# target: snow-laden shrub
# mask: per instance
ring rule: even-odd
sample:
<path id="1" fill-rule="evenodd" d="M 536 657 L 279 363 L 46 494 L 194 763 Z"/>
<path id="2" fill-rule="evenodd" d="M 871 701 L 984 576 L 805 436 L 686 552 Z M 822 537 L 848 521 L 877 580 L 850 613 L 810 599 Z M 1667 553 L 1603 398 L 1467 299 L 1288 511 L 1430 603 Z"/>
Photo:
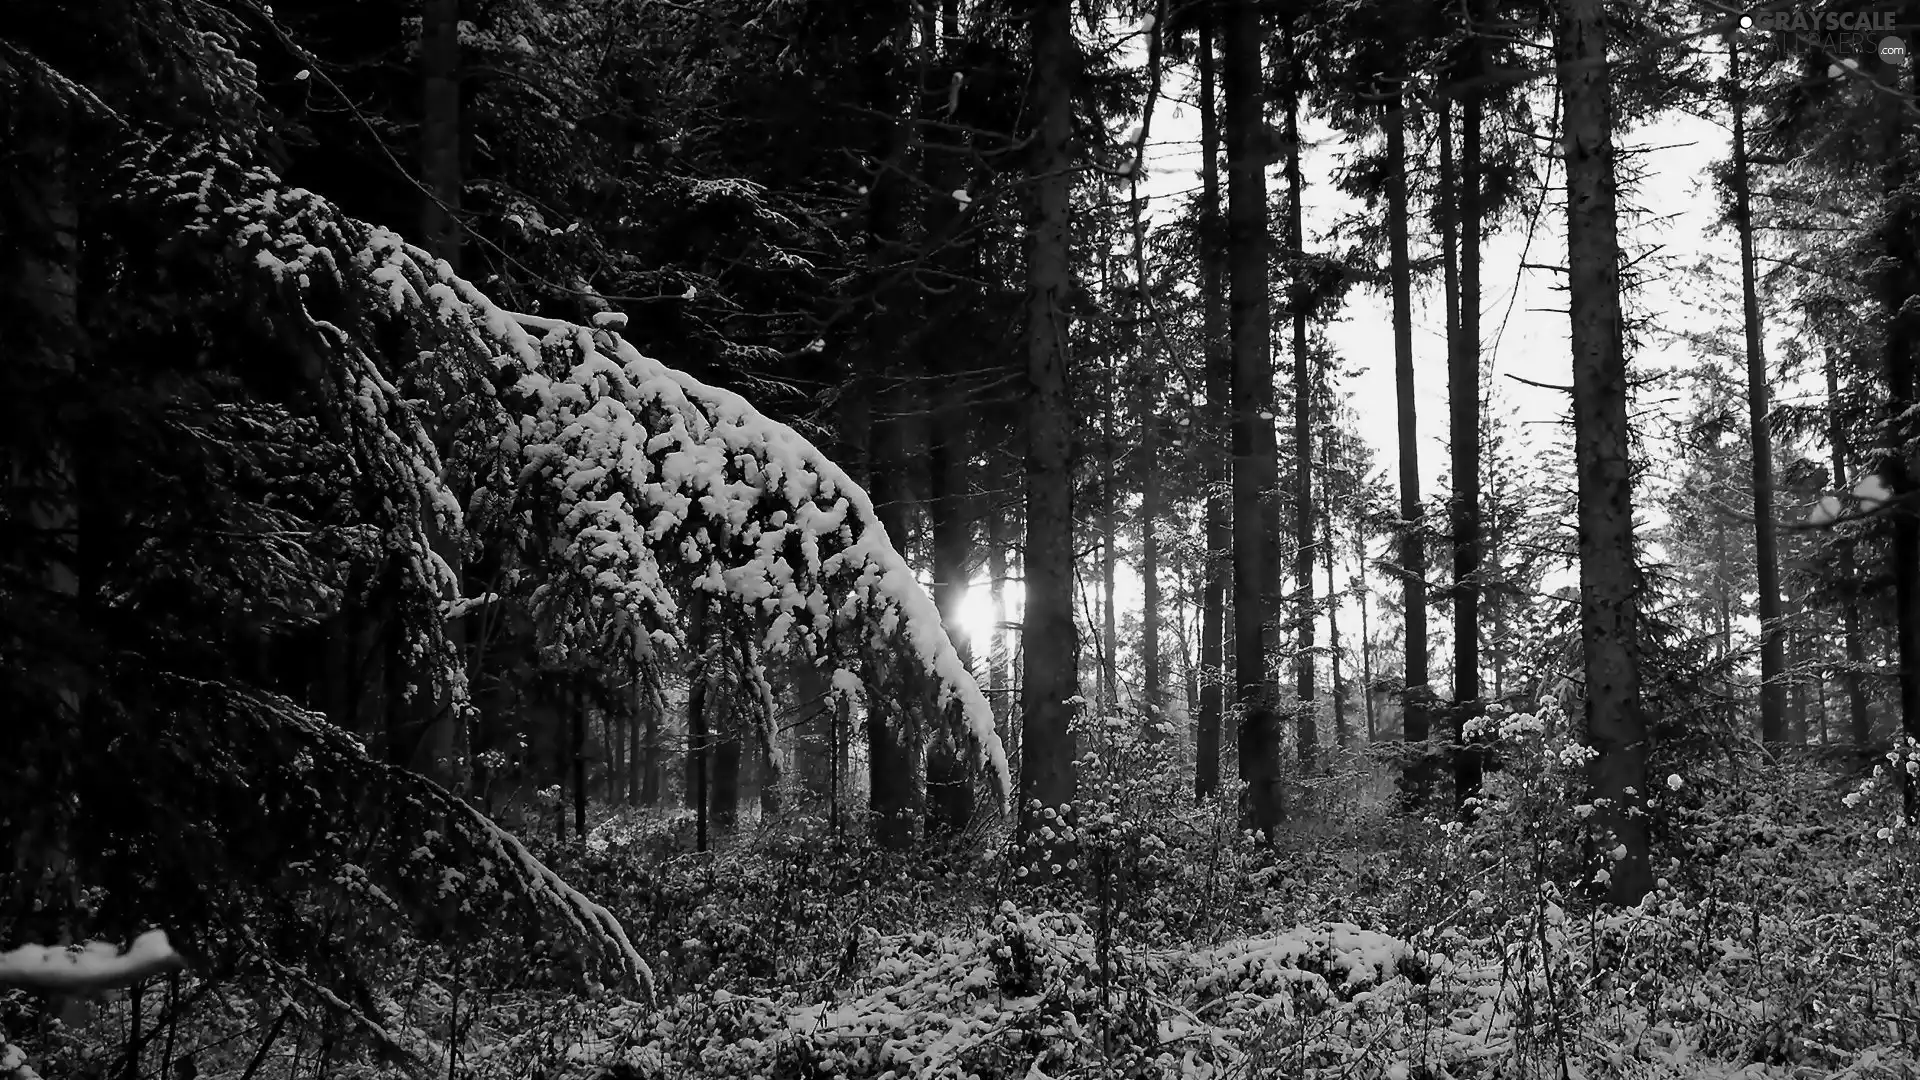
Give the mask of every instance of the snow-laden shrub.
<path id="1" fill-rule="evenodd" d="M 633 1017 L 609 1014 L 599 1046 L 605 1064 L 631 1068 L 636 1076 L 916 1078 L 1014 1078 L 1063 1076 L 1226 1078 L 1281 1059 L 1300 1065 L 1299 1076 L 1392 1076 L 1447 1062 L 1472 1063 L 1501 1045 L 1499 1033 L 1470 1023 L 1430 1025 L 1425 1017 L 1442 1004 L 1468 1018 L 1479 1016 L 1482 990 L 1467 982 L 1444 987 L 1435 974 L 1446 963 L 1387 935 L 1346 924 L 1322 924 L 1199 950 L 1138 948 L 1110 958 L 1111 986 L 1103 989 L 1093 928 L 1072 912 L 1023 912 L 1009 900 L 987 924 L 963 931 L 894 935 L 875 942 L 873 958 L 849 992 L 812 1004 L 721 992 L 705 998 L 685 994 L 635 1035 L 620 1034 Z"/>

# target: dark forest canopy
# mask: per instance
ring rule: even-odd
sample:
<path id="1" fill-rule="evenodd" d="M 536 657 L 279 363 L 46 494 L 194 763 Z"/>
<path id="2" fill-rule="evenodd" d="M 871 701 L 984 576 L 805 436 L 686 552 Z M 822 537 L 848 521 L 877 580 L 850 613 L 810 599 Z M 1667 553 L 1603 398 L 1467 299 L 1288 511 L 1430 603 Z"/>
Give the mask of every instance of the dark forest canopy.
<path id="1" fill-rule="evenodd" d="M 1915 1068 L 1913 832 L 1920 758 L 1920 206 L 1913 10 L 1379 0 L 678 4 L 639 0 L 23 0 L 0 31 L 0 840 L 0 1076 L 1312 1076 L 1731 1075 L 1742 1067 L 1897 1077 Z M 1553 355 L 1503 364 L 1507 318 L 1548 282 Z M 1708 128 L 1682 191 L 1661 138 Z M 1871 15 L 1873 34 L 1820 36 Z"/>

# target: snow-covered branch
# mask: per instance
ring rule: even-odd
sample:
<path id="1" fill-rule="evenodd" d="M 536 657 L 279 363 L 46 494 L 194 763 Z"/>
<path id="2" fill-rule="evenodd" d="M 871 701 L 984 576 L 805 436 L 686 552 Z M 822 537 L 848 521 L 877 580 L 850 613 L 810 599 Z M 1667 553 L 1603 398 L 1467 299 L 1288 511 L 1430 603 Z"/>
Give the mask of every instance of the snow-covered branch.
<path id="1" fill-rule="evenodd" d="M 124 953 L 109 943 L 92 942 L 77 949 L 28 945 L 0 954 L 0 987 L 13 987 L 65 994 L 88 994 L 128 986 L 143 979 L 183 968 L 184 960 L 172 949 L 165 931 L 153 930 L 138 936 Z"/>
<path id="2" fill-rule="evenodd" d="M 149 166 L 132 179 L 189 216 L 189 230 L 224 241 L 291 313 L 295 327 L 327 354 L 334 391 L 364 453 L 417 521 L 433 515 L 450 535 L 462 529 L 462 509 L 449 493 L 422 415 L 466 418 L 451 440 L 481 499 L 514 508 L 507 521 L 532 521 L 550 553 L 532 575 L 530 599 L 549 645 L 566 651 L 623 648 L 636 658 L 688 647 L 680 607 L 694 589 L 722 598 L 758 620 L 764 649 L 777 655 L 798 643 L 811 661 L 899 673 L 895 685 L 864 687 L 891 697 L 889 714 L 914 707 L 907 684 L 929 688 L 926 705 L 971 745 L 1002 799 L 1010 779 L 990 708 L 947 637 L 936 607 L 886 535 L 865 492 L 803 436 L 759 413 L 745 400 L 642 355 L 604 320 L 596 327 L 506 311 L 438 261 L 389 230 L 356 222 L 310 191 L 286 188 L 266 169 L 241 167 L 216 149 L 185 168 Z M 441 598 L 441 611 L 462 608 L 450 572 L 417 530 L 397 540 L 422 591 Z M 403 397 L 375 361 L 377 343 L 393 341 L 398 330 L 413 382 L 441 398 L 423 403 Z M 459 672 L 448 672 L 455 698 L 465 696 Z"/>

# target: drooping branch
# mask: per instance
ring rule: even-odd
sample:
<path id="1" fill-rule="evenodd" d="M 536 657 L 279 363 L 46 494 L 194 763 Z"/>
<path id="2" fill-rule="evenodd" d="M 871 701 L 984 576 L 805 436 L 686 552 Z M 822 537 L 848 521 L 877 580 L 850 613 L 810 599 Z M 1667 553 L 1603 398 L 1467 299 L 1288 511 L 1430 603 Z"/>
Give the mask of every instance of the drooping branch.
<path id="1" fill-rule="evenodd" d="M 1009 776 L 990 708 L 948 639 L 934 604 L 889 541 L 865 492 L 802 435 L 762 415 L 743 399 L 644 356 L 616 332 L 625 317 L 605 312 L 593 327 L 510 312 L 393 232 L 353 220 L 311 191 L 285 188 L 267 169 L 241 167 L 217 147 L 133 168 L 129 185 L 187 217 L 186 231 L 224 243 L 278 299 L 276 314 L 323 355 L 338 410 L 362 453 L 415 520 L 438 514 L 440 527 L 470 543 L 421 416 L 461 418 L 449 457 L 475 482 L 474 507 L 485 498 L 510 507 L 509 522 L 529 515 L 550 544 L 528 592 L 548 646 L 649 654 L 687 648 L 681 604 L 693 587 L 723 598 L 759 619 L 764 649 L 777 654 L 798 644 L 808 657 L 849 669 L 894 671 L 974 749 L 1004 798 Z M 460 600 L 450 572 L 419 531 L 398 538 L 420 587 L 453 606 Z M 423 403 L 405 399 L 375 357 L 397 334 L 418 358 L 411 383 L 431 396 Z M 465 701 L 457 664 L 445 663 L 456 701 Z M 446 655 L 443 633 L 423 644 Z M 866 687 L 898 696 L 906 685 Z"/>

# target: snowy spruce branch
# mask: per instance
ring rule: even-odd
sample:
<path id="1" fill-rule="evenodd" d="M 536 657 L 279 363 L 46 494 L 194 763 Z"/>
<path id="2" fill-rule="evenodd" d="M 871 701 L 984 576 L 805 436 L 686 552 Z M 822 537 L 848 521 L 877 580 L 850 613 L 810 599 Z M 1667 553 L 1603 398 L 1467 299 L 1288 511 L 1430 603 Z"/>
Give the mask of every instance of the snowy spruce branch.
<path id="1" fill-rule="evenodd" d="M 562 654 L 627 652 L 634 660 L 689 651 L 683 602 L 696 588 L 755 618 L 765 652 L 778 656 L 798 647 L 807 661 L 835 663 L 834 686 L 848 688 L 850 664 L 868 673 L 864 691 L 888 695 L 886 715 L 910 714 L 918 697 L 972 748 L 1002 799 L 1010 780 L 990 708 L 947 637 L 936 608 L 887 537 L 865 492 L 805 438 L 739 398 L 645 356 L 612 329 L 510 312 L 393 231 L 352 220 L 313 192 L 285 186 L 267 169 L 242 164 L 217 146 L 135 169 L 132 183 L 188 219 L 188 230 L 221 243 L 277 298 L 277 312 L 318 355 L 366 468 L 402 503 L 400 516 L 463 536 L 463 511 L 442 477 L 456 459 L 474 484 L 468 507 L 510 507 L 509 518 L 530 521 L 549 548 L 546 566 L 535 566 L 529 598 L 551 649 Z M 393 537 L 417 586 L 449 609 L 461 603 L 454 575 L 417 526 Z M 433 398 L 408 401 L 375 344 L 395 340 L 405 339 L 397 354 L 421 359 L 408 376 Z M 446 465 L 426 430 L 425 417 L 462 417 Z M 443 681 L 464 701 L 463 674 L 436 632 Z"/>

